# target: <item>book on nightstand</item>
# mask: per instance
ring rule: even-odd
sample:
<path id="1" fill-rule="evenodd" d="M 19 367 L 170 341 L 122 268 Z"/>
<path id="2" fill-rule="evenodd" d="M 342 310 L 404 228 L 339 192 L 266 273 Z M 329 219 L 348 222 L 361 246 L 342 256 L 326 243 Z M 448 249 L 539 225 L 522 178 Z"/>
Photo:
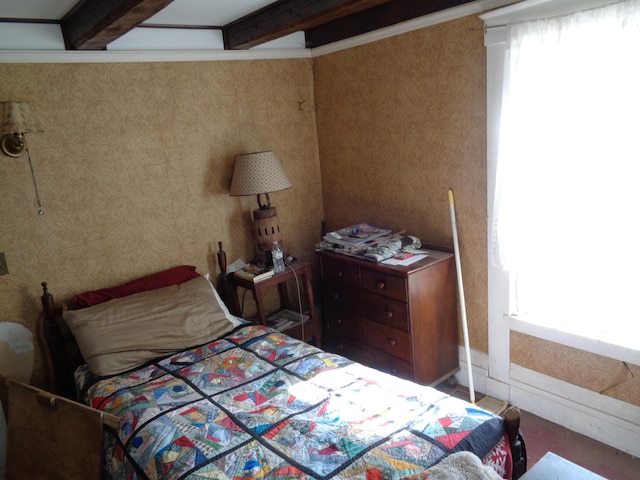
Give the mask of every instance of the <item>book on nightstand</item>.
<path id="1" fill-rule="evenodd" d="M 266 318 L 267 322 L 267 325 L 276 330 L 283 331 L 293 326 L 300 324 L 300 321 L 307 322 L 311 317 L 307 314 L 300 314 L 300 312 L 285 309 L 271 315 Z"/>
<path id="2" fill-rule="evenodd" d="M 249 280 L 256 283 L 265 279 L 269 278 L 274 275 L 274 270 L 261 270 L 257 268 L 252 268 L 250 265 L 240 270 L 234 272 L 234 276 L 244 279 Z"/>

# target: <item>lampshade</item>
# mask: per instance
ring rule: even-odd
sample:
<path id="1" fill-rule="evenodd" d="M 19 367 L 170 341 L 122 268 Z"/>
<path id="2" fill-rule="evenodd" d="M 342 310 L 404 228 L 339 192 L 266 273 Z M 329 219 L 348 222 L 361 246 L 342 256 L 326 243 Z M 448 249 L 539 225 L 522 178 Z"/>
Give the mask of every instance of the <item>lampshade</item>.
<path id="1" fill-rule="evenodd" d="M 32 117 L 29 104 L 25 102 L 7 101 L 5 102 L 0 102 L 0 134 L 15 133 L 28 133 L 41 132 L 42 130 L 38 122 Z"/>
<path id="2" fill-rule="evenodd" d="M 230 191 L 230 196 L 241 196 L 256 195 L 284 190 L 292 187 L 292 185 L 273 151 L 264 151 L 239 155 L 236 159 Z"/>

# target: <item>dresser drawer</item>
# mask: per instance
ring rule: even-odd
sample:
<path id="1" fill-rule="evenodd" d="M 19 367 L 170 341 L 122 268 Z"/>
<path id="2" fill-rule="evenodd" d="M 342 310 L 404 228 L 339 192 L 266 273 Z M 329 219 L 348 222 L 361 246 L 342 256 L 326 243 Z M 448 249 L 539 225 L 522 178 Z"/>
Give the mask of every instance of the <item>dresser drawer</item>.
<path id="1" fill-rule="evenodd" d="M 361 338 L 363 342 L 370 346 L 384 351 L 403 360 L 410 361 L 412 357 L 411 350 L 411 340 L 410 335 L 406 332 L 383 325 L 371 322 L 363 322 L 361 325 L 362 334 Z"/>
<path id="2" fill-rule="evenodd" d="M 329 283 L 323 280 L 324 316 L 326 329 L 332 335 L 342 335 L 341 323 L 346 319 L 355 318 L 357 310 L 357 306 L 353 299 L 353 292 L 357 292 L 357 290 L 337 283 Z"/>
<path id="3" fill-rule="evenodd" d="M 357 315 L 367 321 L 373 321 L 393 328 L 405 332 L 409 332 L 408 309 L 408 304 L 403 302 L 363 292 L 358 292 L 359 294 L 353 296 L 353 301 L 357 303 Z"/>
<path id="4" fill-rule="evenodd" d="M 343 331 L 342 325 L 352 317 L 349 314 L 339 307 L 341 306 L 333 302 L 333 304 L 325 304 L 325 327 L 330 338 L 343 338 L 345 335 Z"/>
<path id="5" fill-rule="evenodd" d="M 402 301 L 406 301 L 407 295 L 406 283 L 405 278 L 396 276 L 373 270 L 361 268 L 361 281 L 362 289 L 376 294 Z"/>
<path id="6" fill-rule="evenodd" d="M 343 341 L 339 341 L 331 344 L 331 350 L 354 361 L 393 375 L 407 379 L 412 379 L 412 368 L 410 363 L 359 342 L 346 339 Z"/>
<path id="7" fill-rule="evenodd" d="M 355 340 L 399 358 L 407 361 L 411 361 L 411 342 L 409 334 L 406 332 L 360 318 L 347 317 L 338 319 L 335 324 L 342 338 Z"/>
<path id="8" fill-rule="evenodd" d="M 322 258 L 322 276 L 324 284 L 333 285 L 347 285 L 355 287 L 359 287 L 359 268 L 355 265 L 338 261 L 328 258 Z"/>
<path id="9" fill-rule="evenodd" d="M 409 333 L 408 304 L 353 288 L 329 286 L 324 290 L 325 298 L 326 317 L 328 322 L 341 318 L 358 318 L 383 324 Z"/>

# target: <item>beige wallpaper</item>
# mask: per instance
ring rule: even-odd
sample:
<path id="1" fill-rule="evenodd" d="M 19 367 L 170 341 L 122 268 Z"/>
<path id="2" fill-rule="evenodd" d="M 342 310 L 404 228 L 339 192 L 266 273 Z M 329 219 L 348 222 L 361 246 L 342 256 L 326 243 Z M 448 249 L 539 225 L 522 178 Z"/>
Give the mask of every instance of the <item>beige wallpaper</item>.
<path id="1" fill-rule="evenodd" d="M 273 148 L 293 184 L 293 188 L 270 195 L 278 210 L 286 247 L 297 257 L 314 259 L 313 246 L 320 234 L 322 206 L 311 59 L 285 60 L 186 63 L 102 64 L 56 64 L 0 65 L 0 100 L 28 100 L 45 131 L 28 137 L 45 214 L 39 218 L 27 158 L 13 159 L 0 154 L 0 251 L 5 252 L 10 274 L 0 277 L 0 321 L 15 321 L 34 329 L 43 280 L 60 301 L 80 291 L 126 282 L 138 276 L 183 263 L 196 265 L 200 273 L 218 273 L 213 254 L 222 240 L 230 262 L 239 257 L 249 260 L 254 253 L 251 210 L 257 207 L 255 197 L 229 197 L 228 192 L 236 154 Z M 39 383 L 39 356 L 33 381 Z"/>
<path id="2" fill-rule="evenodd" d="M 314 59 L 314 72 L 325 217 L 329 229 L 361 221 L 407 230 L 427 243 L 454 246 L 447 194 L 449 187 L 454 190 L 458 233 L 471 347 L 483 352 L 488 352 L 486 162 L 486 54 L 480 21 L 476 16 L 454 21 Z M 543 340 L 515 335 L 512 347 L 512 362 L 631 403 L 639 403 L 640 368 Z M 615 375 L 619 382 L 607 383 Z"/>
<path id="3" fill-rule="evenodd" d="M 329 230 L 359 221 L 405 230 L 426 242 L 453 247 L 448 197 L 449 187 L 454 191 L 459 241 L 471 342 L 473 348 L 487 352 L 486 209 L 486 60 L 482 30 L 469 30 L 482 24 L 478 18 L 470 17 L 314 59 L 314 70 L 325 215 Z"/>
<path id="4" fill-rule="evenodd" d="M 453 246 L 447 191 L 454 189 L 471 347 L 487 353 L 486 158 L 485 50 L 480 19 L 469 17 L 313 59 L 189 63 L 0 65 L 0 100 L 28 100 L 46 131 L 28 137 L 46 215 L 39 218 L 27 160 L 0 156 L 0 251 L 5 252 L 11 274 L 0 277 L 0 321 L 15 321 L 34 329 L 43 280 L 60 301 L 79 291 L 125 282 L 137 276 L 182 263 L 196 264 L 200 272 L 217 273 L 214 257 L 218 241 L 223 241 L 230 260 L 252 256 L 251 215 L 255 198 L 230 198 L 228 193 L 234 158 L 239 153 L 274 148 L 295 187 L 270 196 L 278 209 L 286 245 L 297 257 L 314 260 L 313 246 L 319 237 L 322 218 L 330 229 L 361 221 L 407 230 L 427 243 Z M 640 368 L 516 333 L 512 340 L 512 361 L 637 405 Z M 610 386 L 605 380 L 615 374 L 624 380 Z M 40 381 L 39 361 L 36 357 L 35 384 Z"/>
<path id="5" fill-rule="evenodd" d="M 633 404 L 640 406 L 640 366 L 616 360 L 552 342 L 516 332 L 511 332 L 511 358 L 513 363 L 584 388 Z"/>

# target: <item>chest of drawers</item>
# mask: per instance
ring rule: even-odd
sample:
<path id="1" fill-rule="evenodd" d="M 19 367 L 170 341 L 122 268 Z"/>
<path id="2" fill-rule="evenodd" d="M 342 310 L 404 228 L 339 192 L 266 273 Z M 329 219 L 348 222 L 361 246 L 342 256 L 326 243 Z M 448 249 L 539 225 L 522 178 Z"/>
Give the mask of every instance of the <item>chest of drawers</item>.
<path id="1" fill-rule="evenodd" d="M 386 372 L 427 385 L 435 384 L 451 376 L 458 368 L 458 339 L 456 273 L 453 253 L 430 250 L 427 258 L 407 266 L 389 266 L 329 252 L 319 252 L 321 266 L 325 337 L 325 349 L 345 356 L 353 360 Z"/>

